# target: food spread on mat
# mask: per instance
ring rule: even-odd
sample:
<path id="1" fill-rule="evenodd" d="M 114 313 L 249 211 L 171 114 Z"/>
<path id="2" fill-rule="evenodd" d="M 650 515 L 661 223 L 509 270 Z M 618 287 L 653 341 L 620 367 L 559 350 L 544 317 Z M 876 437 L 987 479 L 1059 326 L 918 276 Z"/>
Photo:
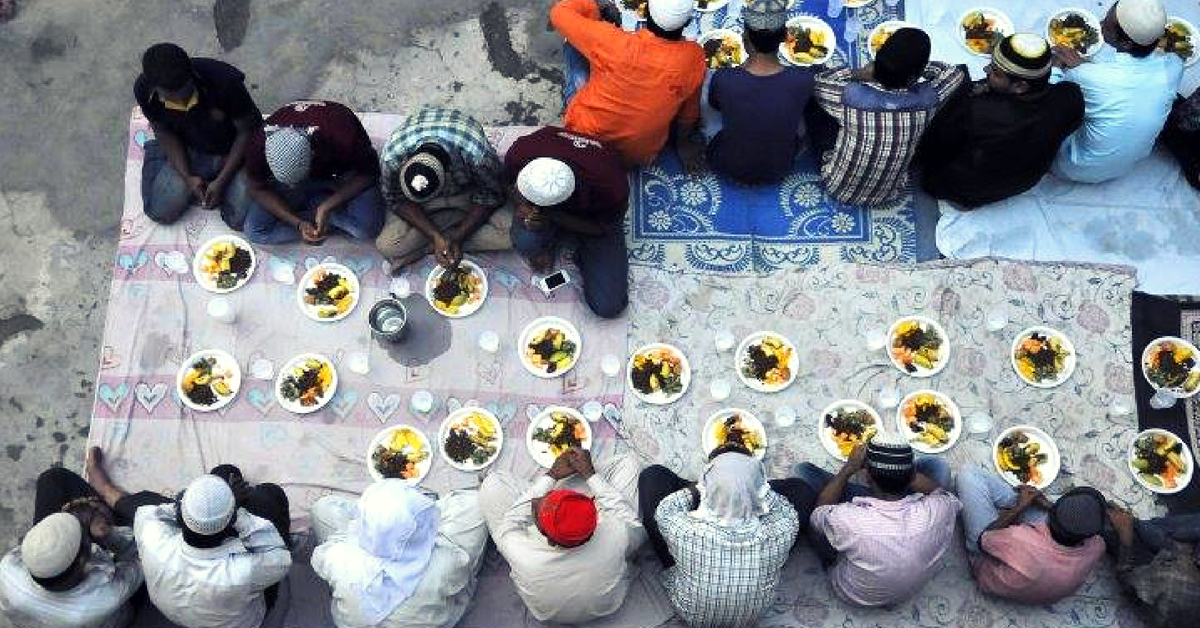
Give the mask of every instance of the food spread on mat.
<path id="1" fill-rule="evenodd" d="M 1028 382 L 1036 384 L 1057 381 L 1066 367 L 1067 361 L 1071 354 L 1064 344 L 1062 338 L 1057 335 L 1034 331 L 1020 341 L 1014 353 L 1014 358 L 1019 376 Z"/>
<path id="2" fill-rule="evenodd" d="M 1003 471 L 1014 474 L 1020 483 L 1037 486 L 1042 483 L 1043 477 L 1040 467 L 1049 460 L 1048 454 L 1042 451 L 1042 445 L 1031 438 L 1023 431 L 1017 430 L 1000 440 L 997 446 L 996 457 L 998 465 Z"/>
<path id="3" fill-rule="evenodd" d="M 684 366 L 682 356 L 670 347 L 655 347 L 634 355 L 630 372 L 630 380 L 634 389 L 645 395 L 660 393 L 669 397 L 683 392 L 683 382 Z"/>
<path id="4" fill-rule="evenodd" d="M 843 458 L 848 457 L 855 446 L 860 443 L 867 443 L 879 431 L 875 419 L 869 411 L 861 408 L 842 407 L 831 411 L 825 414 L 824 419 L 825 428 L 829 431 L 840 454 Z"/>
<path id="5" fill-rule="evenodd" d="M 738 66 L 744 61 L 745 55 L 740 38 L 730 33 L 724 33 L 713 36 L 705 41 L 703 45 L 708 67 L 714 69 Z"/>
<path id="6" fill-rule="evenodd" d="M 1173 52 L 1186 61 L 1190 60 L 1194 52 L 1193 34 L 1186 23 L 1178 20 L 1169 19 L 1163 36 L 1159 41 L 1159 48 L 1167 52 Z"/>
<path id="7" fill-rule="evenodd" d="M 936 369 L 941 358 L 944 340 L 934 326 L 928 323 L 914 318 L 904 320 L 896 325 L 893 334 L 891 349 L 891 355 L 907 373 L 917 373 L 920 369 L 931 370 Z"/>
<path id="8" fill-rule="evenodd" d="M 1142 436 L 1135 441 L 1131 463 L 1141 479 L 1151 486 L 1172 489 L 1177 488 L 1180 478 L 1188 474 L 1189 470 L 1183 456 L 1183 442 L 1175 436 L 1162 433 L 1150 433 Z"/>
<path id="9" fill-rule="evenodd" d="M 1144 369 L 1147 379 L 1157 388 L 1177 389 L 1187 394 L 1195 392 L 1200 386 L 1200 371 L 1197 367 L 1197 357 L 1190 346 L 1165 339 L 1148 353 Z"/>
<path id="10" fill-rule="evenodd" d="M 739 414 L 734 413 L 717 422 L 713 426 L 713 434 L 717 448 L 728 444 L 742 446 L 752 455 L 766 446 L 762 435 Z"/>
<path id="11" fill-rule="evenodd" d="M 781 338 L 770 335 L 764 335 L 758 343 L 753 343 L 748 346 L 743 360 L 742 373 L 748 379 L 756 380 L 769 387 L 776 387 L 784 385 L 790 381 L 792 374 L 789 364 L 795 350 Z"/>
<path id="12" fill-rule="evenodd" d="M 214 242 L 203 254 L 199 267 L 205 278 L 219 290 L 229 290 L 234 288 L 245 281 L 253 263 L 251 252 L 231 241 Z"/>
<path id="13" fill-rule="evenodd" d="M 456 268 L 445 270 L 438 278 L 432 292 L 434 306 L 440 311 L 451 316 L 459 315 L 460 311 L 482 301 L 483 295 L 483 279 L 470 267 L 462 265 Z"/>
<path id="14" fill-rule="evenodd" d="M 389 439 L 376 447 L 372 455 L 372 463 L 377 472 L 385 478 L 394 478 L 409 480 L 418 479 L 421 474 L 418 465 L 429 457 L 430 453 L 426 448 L 424 441 L 420 434 L 407 427 L 402 427 L 393 431 Z"/>
<path id="15" fill-rule="evenodd" d="M 588 438 L 588 432 L 586 426 L 577 418 L 567 413 L 554 411 L 549 414 L 551 422 L 548 426 L 535 428 L 531 437 L 533 441 L 547 444 L 550 455 L 556 459 L 564 452 L 573 447 L 583 446 Z"/>
<path id="16" fill-rule="evenodd" d="M 305 289 L 304 303 L 314 308 L 317 318 L 333 318 L 345 313 L 354 305 L 356 297 L 353 285 L 347 278 L 336 272 L 321 267 L 313 274 L 310 286 Z"/>
<path id="17" fill-rule="evenodd" d="M 963 19 L 960 25 L 962 32 L 963 41 L 966 47 L 977 54 L 991 54 L 993 48 L 1004 35 L 1003 31 L 999 28 L 999 21 L 997 17 L 981 10 L 969 12 Z"/>
<path id="18" fill-rule="evenodd" d="M 955 418 L 951 409 L 944 405 L 937 395 L 929 393 L 913 395 L 902 407 L 901 412 L 908 429 L 916 435 L 912 440 L 933 448 L 938 448 L 948 444 L 955 426 Z"/>
<path id="19" fill-rule="evenodd" d="M 1091 48 L 1100 41 L 1100 34 L 1085 15 L 1077 12 L 1069 12 L 1050 20 L 1048 28 L 1051 40 L 1054 46 L 1073 48 L 1081 54 L 1086 54 Z"/>
<path id="20" fill-rule="evenodd" d="M 333 369 L 331 365 L 315 358 L 309 358 L 299 365 L 292 367 L 290 372 L 285 375 L 280 384 L 279 392 L 283 399 L 308 407 L 318 405 L 333 381 Z"/>
<path id="21" fill-rule="evenodd" d="M 209 355 L 200 358 L 195 361 L 184 375 L 180 383 L 181 392 L 188 400 L 197 405 L 204 406 L 211 406 L 235 393 L 234 373 L 232 369 L 220 365 L 216 356 Z"/>
<path id="22" fill-rule="evenodd" d="M 804 64 L 812 64 L 822 62 L 828 58 L 832 41 L 828 41 L 828 32 L 813 25 L 803 24 L 788 27 L 785 44 L 785 49 L 794 62 Z"/>
<path id="23" fill-rule="evenodd" d="M 528 363 L 535 369 L 551 374 L 568 369 L 574 362 L 577 348 L 576 344 L 568 338 L 565 331 L 554 327 L 548 327 L 533 335 L 526 346 L 525 357 Z"/>
<path id="24" fill-rule="evenodd" d="M 489 462 L 498 451 L 499 442 L 498 427 L 491 417 L 479 412 L 470 412 L 450 422 L 443 444 L 443 448 L 447 456 L 456 463 L 478 467 L 482 466 Z"/>

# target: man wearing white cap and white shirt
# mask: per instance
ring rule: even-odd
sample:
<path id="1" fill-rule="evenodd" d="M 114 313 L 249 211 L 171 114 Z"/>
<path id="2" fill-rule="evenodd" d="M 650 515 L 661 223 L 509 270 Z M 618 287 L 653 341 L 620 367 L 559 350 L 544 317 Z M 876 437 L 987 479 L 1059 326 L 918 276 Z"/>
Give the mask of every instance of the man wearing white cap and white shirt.
<path id="1" fill-rule="evenodd" d="M 693 0 L 649 0 L 645 28 L 629 33 L 619 27 L 619 11 L 610 0 L 559 0 L 550 11 L 550 22 L 565 38 L 564 55 L 567 70 L 564 91 L 564 125 L 567 129 L 596 138 L 618 151 L 627 165 L 637 166 L 650 164 L 666 143 L 673 123 L 676 131 L 676 148 L 689 171 L 703 167 L 703 144 L 695 139 L 700 113 L 700 90 L 707 70 L 702 47 L 681 37 L 684 27 L 691 21 L 694 9 Z"/>
<path id="2" fill-rule="evenodd" d="M 291 555 L 275 524 L 242 508 L 245 492 L 237 497 L 227 481 L 210 473 L 194 480 L 175 503 L 140 507 L 135 514 L 134 529 L 150 599 L 168 619 L 186 628 L 259 628 L 268 610 L 263 593 L 285 577 L 291 565 Z"/>
<path id="3" fill-rule="evenodd" d="M 1078 84 L 1085 99 L 1084 123 L 1061 146 L 1051 171 L 1056 175 L 1070 180 L 1095 183 L 1113 179 L 1128 171 L 1133 163 L 1149 155 L 1171 109 L 1183 69 L 1183 62 L 1177 54 L 1156 52 L 1157 41 L 1164 34 L 1167 16 L 1160 0 L 1120 0 L 1111 7 L 1102 21 L 1102 33 L 1106 46 L 1089 62 L 1073 49 L 1054 48 L 1055 57 L 1062 70 L 1055 73 L 1058 78 Z"/>
<path id="4" fill-rule="evenodd" d="M 557 127 L 546 127 L 514 141 L 505 158 L 505 170 L 508 182 L 516 185 L 511 194 L 515 208 L 511 231 L 513 245 L 539 273 L 551 269 L 559 243 L 570 242 L 575 246 L 575 260 L 581 274 L 585 301 L 596 315 L 606 318 L 617 317 L 628 303 L 628 261 L 622 225 L 628 203 L 628 178 L 617 153 L 594 138 Z"/>

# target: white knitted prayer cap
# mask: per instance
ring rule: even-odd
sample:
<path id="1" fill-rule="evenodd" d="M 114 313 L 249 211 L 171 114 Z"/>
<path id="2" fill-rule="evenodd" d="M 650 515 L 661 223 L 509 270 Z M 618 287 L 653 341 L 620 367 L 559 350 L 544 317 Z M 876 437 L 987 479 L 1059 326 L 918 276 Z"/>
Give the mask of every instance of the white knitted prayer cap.
<path id="1" fill-rule="evenodd" d="M 236 512 L 236 502 L 231 489 L 225 481 L 215 475 L 203 475 L 192 482 L 184 492 L 180 506 L 181 516 L 186 527 L 194 533 L 209 536 L 217 534 L 226 529 Z"/>
<path id="2" fill-rule="evenodd" d="M 276 180 L 286 185 L 293 185 L 302 181 L 308 176 L 311 167 L 312 151 L 307 134 L 300 130 L 289 127 L 283 127 L 267 132 L 265 143 L 265 156 L 271 171 Z"/>
<path id="3" fill-rule="evenodd" d="M 1132 40 L 1141 45 L 1148 45 L 1153 43 L 1163 35 L 1166 27 L 1167 14 L 1160 0 L 1119 0 L 1115 6 L 1115 14 L 1117 21 L 1121 28 Z"/>
<path id="4" fill-rule="evenodd" d="M 520 194 L 531 203 L 540 207 L 552 207 L 569 199 L 574 191 L 576 183 L 573 171 L 566 163 L 556 159 L 545 157 L 539 157 L 528 162 L 520 171 L 517 178 L 517 188 Z"/>
<path id="5" fill-rule="evenodd" d="M 648 7 L 649 15 L 658 26 L 667 31 L 673 31 L 681 28 L 689 22 L 692 16 L 694 8 L 694 0 L 649 0 Z"/>
<path id="6" fill-rule="evenodd" d="M 81 544 L 83 530 L 79 521 L 74 515 L 60 512 L 49 515 L 32 528 L 26 535 L 21 544 L 21 558 L 30 575 L 37 578 L 52 578 L 65 573 L 75 560 Z"/>

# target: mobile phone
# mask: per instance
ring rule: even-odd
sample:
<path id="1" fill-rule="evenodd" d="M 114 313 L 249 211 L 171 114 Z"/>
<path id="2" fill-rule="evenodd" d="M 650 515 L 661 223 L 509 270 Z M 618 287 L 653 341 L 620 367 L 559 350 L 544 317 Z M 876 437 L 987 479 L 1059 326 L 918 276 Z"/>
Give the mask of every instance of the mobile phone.
<path id="1" fill-rule="evenodd" d="M 564 270 L 559 270 L 545 276 L 534 280 L 535 286 L 539 288 L 545 295 L 549 296 L 553 291 L 566 285 L 571 281 L 569 274 Z"/>

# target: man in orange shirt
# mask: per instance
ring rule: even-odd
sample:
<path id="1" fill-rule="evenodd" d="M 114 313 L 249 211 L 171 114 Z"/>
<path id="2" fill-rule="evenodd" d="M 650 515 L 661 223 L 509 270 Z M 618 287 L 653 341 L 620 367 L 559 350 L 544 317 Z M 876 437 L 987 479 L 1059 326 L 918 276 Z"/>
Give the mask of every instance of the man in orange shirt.
<path id="1" fill-rule="evenodd" d="M 699 115 L 699 98 L 706 67 L 703 49 L 696 43 L 682 39 L 682 30 L 692 18 L 694 0 L 649 0 L 645 29 L 630 33 L 619 28 L 619 11 L 608 0 L 561 0 L 551 9 L 550 22 L 566 39 L 565 54 L 569 68 L 564 97 L 567 102 L 563 125 L 570 130 L 596 137 L 617 150 L 628 166 L 649 165 L 667 142 L 672 122 L 676 125 L 676 148 L 687 169 L 692 172 L 703 167 L 703 145 L 693 140 Z M 577 74 L 569 69 L 576 65 L 587 65 L 587 78 L 576 92 Z"/>

